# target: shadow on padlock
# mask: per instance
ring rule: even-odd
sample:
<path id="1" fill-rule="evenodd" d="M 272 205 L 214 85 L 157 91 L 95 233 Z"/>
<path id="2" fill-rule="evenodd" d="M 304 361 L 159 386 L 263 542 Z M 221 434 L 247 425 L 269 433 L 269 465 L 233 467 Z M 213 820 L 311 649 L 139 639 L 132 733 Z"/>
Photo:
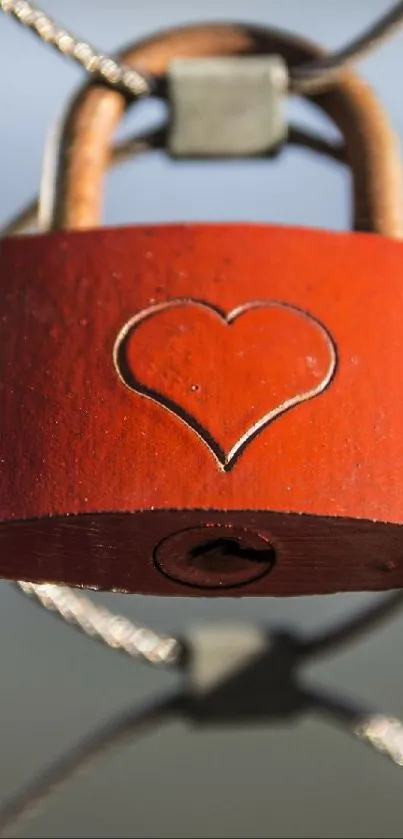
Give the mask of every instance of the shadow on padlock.
<path id="1" fill-rule="evenodd" d="M 98 223 L 101 185 L 114 129 L 126 105 L 123 95 L 95 84 L 81 93 L 69 112 L 61 144 L 51 233 L 2 241 L 2 399 L 0 573 L 5 578 L 150 594 L 194 596 L 288 595 L 393 588 L 403 585 L 403 509 L 400 486 L 403 463 L 400 423 L 403 384 L 397 372 L 403 346 L 399 305 L 402 244 L 393 240 L 401 235 L 399 169 L 393 136 L 378 105 L 365 85 L 346 70 L 328 91 L 311 97 L 344 132 L 347 158 L 352 166 L 356 228 L 363 232 L 354 234 L 248 224 L 179 224 L 91 230 Z M 291 63 L 314 57 L 315 49 L 287 36 L 252 27 L 220 25 L 181 30 L 146 41 L 124 55 L 161 79 L 178 51 L 185 58 L 277 53 Z"/>

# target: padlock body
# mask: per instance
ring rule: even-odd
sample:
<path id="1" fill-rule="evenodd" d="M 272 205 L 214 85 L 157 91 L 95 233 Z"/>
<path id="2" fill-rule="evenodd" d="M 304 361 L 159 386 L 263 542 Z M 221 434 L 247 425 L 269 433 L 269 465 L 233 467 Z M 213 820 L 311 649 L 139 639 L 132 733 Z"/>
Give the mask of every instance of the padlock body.
<path id="1" fill-rule="evenodd" d="M 0 576 L 165 595 L 283 595 L 403 587 L 403 378 L 399 373 L 403 350 L 403 244 L 377 236 L 253 225 L 148 226 L 46 234 L 4 240 L 0 247 L 1 363 Z"/>

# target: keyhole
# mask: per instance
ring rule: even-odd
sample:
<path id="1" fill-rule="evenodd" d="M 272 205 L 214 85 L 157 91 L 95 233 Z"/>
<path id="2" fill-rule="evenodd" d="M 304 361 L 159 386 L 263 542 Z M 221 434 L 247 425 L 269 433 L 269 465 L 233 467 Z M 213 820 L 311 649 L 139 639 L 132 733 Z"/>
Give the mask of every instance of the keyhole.
<path id="1" fill-rule="evenodd" d="M 250 546 L 243 546 L 241 542 L 237 539 L 229 537 L 220 537 L 213 540 L 206 541 L 194 547 L 189 551 L 188 558 L 190 562 L 196 561 L 199 568 L 202 568 L 206 571 L 215 571 L 216 572 L 228 570 L 229 563 L 231 566 L 231 571 L 244 566 L 245 562 L 266 562 L 272 558 L 272 550 L 270 546 L 266 549 L 257 548 Z"/>
<path id="2" fill-rule="evenodd" d="M 208 525 L 179 532 L 162 541 L 157 547 L 154 556 L 155 562 L 160 571 L 169 576 L 188 585 L 205 588 L 227 588 L 251 583 L 266 574 L 275 563 L 275 552 L 267 537 L 256 532 L 230 525 Z"/>

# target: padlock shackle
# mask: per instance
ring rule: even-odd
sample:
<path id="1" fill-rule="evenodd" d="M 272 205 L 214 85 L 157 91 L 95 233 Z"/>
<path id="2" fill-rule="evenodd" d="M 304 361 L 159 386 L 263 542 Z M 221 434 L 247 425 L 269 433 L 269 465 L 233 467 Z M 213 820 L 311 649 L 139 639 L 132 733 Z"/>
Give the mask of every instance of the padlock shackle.
<path id="1" fill-rule="evenodd" d="M 403 235 L 402 187 L 401 167 L 396 138 L 382 107 L 368 85 L 350 70 L 344 69 L 328 90 L 305 97 L 321 108 L 333 121 L 345 139 L 347 160 L 352 172 L 354 208 L 353 219 L 354 229 L 401 239 Z M 128 103 L 124 94 L 99 84 L 85 84 L 74 99 L 65 118 L 59 146 L 51 225 L 52 229 L 69 228 L 79 229 L 97 226 L 100 222 L 102 181 L 108 165 L 115 131 Z M 118 56 L 127 64 L 134 65 L 162 80 L 172 59 L 179 57 L 241 56 L 272 53 L 281 55 L 290 66 L 313 60 L 324 53 L 318 46 L 284 32 L 248 25 L 223 23 L 171 29 L 130 46 Z"/>

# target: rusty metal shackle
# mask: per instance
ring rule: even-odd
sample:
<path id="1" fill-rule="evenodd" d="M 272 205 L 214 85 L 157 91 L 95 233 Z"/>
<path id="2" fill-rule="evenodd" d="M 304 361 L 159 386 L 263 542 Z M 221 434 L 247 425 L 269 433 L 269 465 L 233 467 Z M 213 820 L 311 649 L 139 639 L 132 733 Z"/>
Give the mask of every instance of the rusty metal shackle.
<path id="1" fill-rule="evenodd" d="M 403 220 L 401 194 L 401 168 L 396 139 L 381 105 L 366 83 L 350 70 L 344 69 L 328 90 L 305 97 L 329 115 L 344 136 L 348 162 L 353 175 L 354 225 L 356 230 L 372 231 L 387 236 L 399 238 L 403 235 Z M 128 104 L 124 94 L 99 84 L 86 84 L 74 99 L 64 122 L 59 149 L 52 223 L 53 228 L 86 228 L 99 225 L 103 177 L 108 165 L 114 132 Z M 240 56 L 274 53 L 281 55 L 289 66 L 315 59 L 324 52 L 317 46 L 291 34 L 266 28 L 237 24 L 203 24 L 169 30 L 130 46 L 121 52 L 120 58 L 128 64 L 137 66 L 162 81 L 171 60 L 177 57 Z"/>

